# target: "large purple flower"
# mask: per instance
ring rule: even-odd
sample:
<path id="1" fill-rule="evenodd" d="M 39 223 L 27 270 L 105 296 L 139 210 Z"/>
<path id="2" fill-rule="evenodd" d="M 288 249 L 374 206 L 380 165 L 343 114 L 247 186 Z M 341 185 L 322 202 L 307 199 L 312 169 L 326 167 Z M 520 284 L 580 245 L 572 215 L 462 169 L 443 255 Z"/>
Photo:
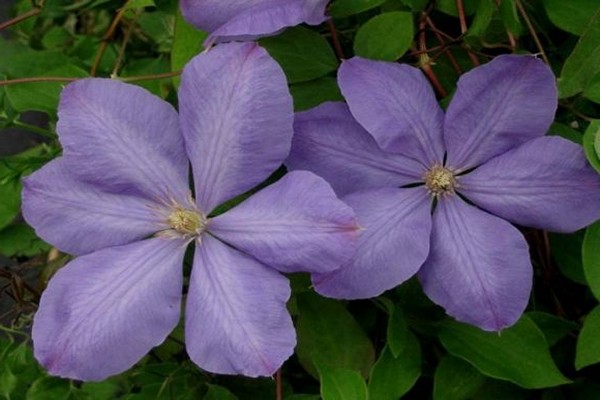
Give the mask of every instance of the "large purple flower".
<path id="1" fill-rule="evenodd" d="M 532 270 L 527 244 L 520 232 L 507 221 L 522 225 L 563 232 L 575 231 L 600 218 L 600 178 L 588 165 L 580 146 L 558 137 L 543 137 L 553 119 L 557 104 L 555 81 L 551 70 L 534 56 L 500 56 L 462 76 L 446 114 L 441 110 L 429 85 L 420 71 L 409 66 L 354 58 L 343 63 L 339 75 L 339 84 L 348 104 L 330 103 L 297 115 L 292 151 L 287 163 L 292 169 L 305 168 L 324 176 L 344 200 L 353 207 L 364 230 L 360 235 L 356 257 L 344 268 L 312 277 L 316 291 L 332 297 L 352 299 L 376 296 L 406 280 L 417 272 L 426 294 L 456 318 L 488 330 L 499 330 L 514 323 L 527 305 L 532 282 Z"/>
<path id="2" fill-rule="evenodd" d="M 274 34 L 285 28 L 303 23 L 318 25 L 326 20 L 325 9 L 329 0 L 181 0 L 182 15 L 192 24 L 210 33 L 207 43 L 235 40 L 250 40 L 260 37 Z"/>
<path id="3" fill-rule="evenodd" d="M 295 332 L 285 304 L 290 295 L 289 281 L 278 272 L 308 271 L 324 273 L 338 268 L 352 256 L 356 222 L 352 210 L 337 198 L 326 181 L 309 172 L 292 172 L 225 213 L 213 217 L 215 207 L 263 182 L 284 160 L 291 145 L 293 117 L 292 104 L 283 72 L 264 50 L 254 44 L 226 44 L 194 58 L 184 69 L 179 95 L 179 114 L 166 102 L 133 85 L 106 79 L 85 79 L 66 86 L 60 100 L 58 130 L 65 154 L 24 181 L 23 214 L 39 235 L 62 250 L 80 256 L 56 273 L 43 295 L 33 326 L 35 356 L 52 374 L 84 380 L 98 380 L 127 369 L 151 349 L 162 342 L 179 321 L 183 282 L 182 260 L 190 241 L 196 244 L 185 310 L 186 347 L 191 359 L 208 371 L 227 374 L 270 375 L 294 352 Z M 191 161 L 196 198 L 192 199 L 187 180 Z"/>

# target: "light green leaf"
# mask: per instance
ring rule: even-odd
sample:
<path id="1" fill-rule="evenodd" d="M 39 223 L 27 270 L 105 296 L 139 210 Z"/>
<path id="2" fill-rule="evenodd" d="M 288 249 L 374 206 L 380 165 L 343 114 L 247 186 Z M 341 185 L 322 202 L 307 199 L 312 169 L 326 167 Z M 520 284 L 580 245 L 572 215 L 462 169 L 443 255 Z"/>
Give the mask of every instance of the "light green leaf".
<path id="1" fill-rule="evenodd" d="M 590 365 L 600 363 L 600 306 L 598 306 L 587 315 L 577 341 L 576 352 L 575 365 L 578 370 Z"/>
<path id="2" fill-rule="evenodd" d="M 600 156 L 596 149 L 596 143 L 598 142 L 600 135 L 600 120 L 594 120 L 588 127 L 585 132 L 583 136 L 583 145 L 584 151 L 589 162 L 596 171 L 600 174 Z"/>
<path id="3" fill-rule="evenodd" d="M 492 332 L 486 332 L 472 326 L 448 320 L 442 324 L 439 334 L 439 338 L 446 349 L 453 355 L 464 359 L 472 364 L 483 374 L 498 379 L 507 380 L 525 388 L 533 389 L 557 386 L 570 382 L 557 368 L 551 356 L 543 334 L 535 324 L 527 316 L 523 316 L 515 325 L 498 333 Z"/>
<path id="4" fill-rule="evenodd" d="M 237 400 L 238 398 L 226 388 L 221 386 L 213 385 L 209 385 L 208 391 L 203 398 L 203 400 Z"/>
<path id="5" fill-rule="evenodd" d="M 299 360 L 306 370 L 314 376 L 318 376 L 315 365 L 341 368 L 361 372 L 365 377 L 369 373 L 374 357 L 374 350 L 371 342 L 361 327 L 354 318 L 339 301 L 323 298 L 312 292 L 306 292 L 298 295 L 298 319 L 297 324 L 298 344 L 296 350 Z"/>
<path id="6" fill-rule="evenodd" d="M 338 66 L 338 61 L 331 47 L 325 38 L 313 30 L 301 26 L 297 26 L 289 29 L 277 36 L 261 39 L 260 43 L 281 66 L 285 73 L 290 83 L 310 81 L 321 77 L 336 70 Z"/>
<path id="7" fill-rule="evenodd" d="M 600 63 L 600 8 L 593 16 L 589 23 L 583 31 L 581 36 L 575 48 L 564 63 L 558 83 L 559 94 L 559 98 L 565 98 L 573 96 L 585 90 L 592 80 L 594 76 L 598 71 L 597 67 Z"/>
<path id="8" fill-rule="evenodd" d="M 336 0 L 330 5 L 329 11 L 332 16 L 337 18 L 350 16 L 377 7 L 385 2 L 387 0 Z"/>
<path id="9" fill-rule="evenodd" d="M 409 391 L 416 382 L 421 373 L 421 354 L 420 345 L 414 334 L 409 332 L 403 351 L 395 358 L 389 346 L 385 347 L 373 368 L 370 375 L 368 386 L 369 399 L 388 400 L 394 400 L 398 399 Z"/>
<path id="10" fill-rule="evenodd" d="M 324 102 L 329 101 L 343 101 L 343 98 L 341 94 L 335 78 L 326 76 L 312 81 L 296 83 L 291 85 L 290 89 L 294 102 L 294 107 L 295 111 L 303 111 L 315 107 Z"/>
<path id="11" fill-rule="evenodd" d="M 414 28 L 413 24 L 412 13 L 396 11 L 381 14 L 374 17 L 360 27 L 355 37 L 354 48 L 356 55 L 367 58 L 379 60 L 394 61 L 401 57 L 410 47 L 414 36 Z"/>
<path id="12" fill-rule="evenodd" d="M 202 44 L 208 35 L 206 32 L 202 31 L 187 23 L 182 16 L 181 11 L 177 11 L 175 23 L 175 31 L 173 41 L 173 47 L 171 53 L 171 67 L 172 71 L 178 71 L 182 69 L 188 61 L 200 52 L 203 48 Z M 178 86 L 180 81 L 180 77 L 176 77 L 173 79 L 176 86 Z"/>
<path id="13" fill-rule="evenodd" d="M 600 5 L 597 0 L 542 0 L 547 14 L 552 23 L 558 27 L 566 31 L 576 35 L 580 35 L 588 24 L 591 18 L 600 7 Z"/>
<path id="14" fill-rule="evenodd" d="M 324 365 L 318 365 L 319 377 L 321 384 L 321 394 L 322 400 L 367 400 L 367 388 L 364 380 L 358 372 L 351 370 L 341 368 L 331 367 Z"/>
<path id="15" fill-rule="evenodd" d="M 447 354 L 440 362 L 435 371 L 434 379 L 433 400 L 466 400 L 471 398 L 480 388 L 485 383 L 486 379 L 480 372 L 467 362 Z"/>
<path id="16" fill-rule="evenodd" d="M 585 277 L 591 291 L 598 300 L 600 300 L 600 222 L 596 222 L 587 228 L 582 245 L 582 260 Z"/>

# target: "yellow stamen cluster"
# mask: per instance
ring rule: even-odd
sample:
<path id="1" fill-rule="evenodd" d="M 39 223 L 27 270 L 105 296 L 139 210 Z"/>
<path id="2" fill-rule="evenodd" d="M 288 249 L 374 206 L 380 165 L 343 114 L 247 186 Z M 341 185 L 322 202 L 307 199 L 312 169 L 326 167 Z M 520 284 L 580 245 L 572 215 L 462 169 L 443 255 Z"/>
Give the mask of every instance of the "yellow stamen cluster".
<path id="1" fill-rule="evenodd" d="M 457 183 L 453 172 L 439 165 L 433 167 L 425 174 L 424 178 L 426 186 L 430 192 L 435 196 L 442 194 L 450 194 L 454 193 Z"/>
<path id="2" fill-rule="evenodd" d="M 203 231 L 206 226 L 206 218 L 197 211 L 183 208 L 177 205 L 173 210 L 168 217 L 167 221 L 171 228 L 182 235 L 191 236 L 197 236 Z"/>

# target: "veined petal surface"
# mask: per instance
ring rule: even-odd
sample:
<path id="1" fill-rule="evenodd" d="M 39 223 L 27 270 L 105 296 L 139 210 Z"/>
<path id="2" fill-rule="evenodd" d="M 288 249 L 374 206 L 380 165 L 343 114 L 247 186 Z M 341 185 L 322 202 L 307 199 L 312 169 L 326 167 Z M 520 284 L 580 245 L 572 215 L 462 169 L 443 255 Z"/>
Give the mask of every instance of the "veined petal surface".
<path id="1" fill-rule="evenodd" d="M 355 121 L 346 104 L 339 102 L 328 102 L 308 111 L 295 114 L 294 133 L 290 155 L 285 162 L 289 169 L 309 170 L 325 178 L 332 186 L 338 195 L 342 196 L 360 190 L 383 187 L 397 187 L 420 181 L 425 171 L 424 166 L 413 159 L 381 150 L 371 135 L 359 124 Z"/>
<path id="2" fill-rule="evenodd" d="M 273 375 L 280 366 L 292 355 L 296 340 L 291 318 L 286 308 L 286 303 L 291 293 L 288 280 L 276 271 L 261 264 L 254 259 L 241 253 L 209 235 L 204 235 L 196 249 L 189 291 L 187 297 L 185 326 L 187 351 L 191 359 L 202 368 L 210 372 L 225 374 L 240 374 L 253 377 Z"/>
<path id="3" fill-rule="evenodd" d="M 263 263 L 283 272 L 327 272 L 338 268 L 353 256 L 358 232 L 355 215 L 351 208 L 338 199 L 332 189 L 326 181 L 308 171 L 294 171 L 286 174 L 283 178 L 252 196 L 234 208 L 210 221 L 210 232 L 228 244 L 252 256 Z"/>
<path id="4" fill-rule="evenodd" d="M 41 169 L 24 179 L 22 198 L 22 211 L 25 219 L 36 231 L 39 236 L 62 251 L 76 255 L 83 255 L 107 247 L 126 244 L 139 240 L 159 231 L 164 223 L 152 208 L 154 204 L 149 200 L 132 195 L 104 192 L 95 185 L 83 182 L 75 177 L 65 165 L 64 157 L 52 161 Z"/>
<path id="5" fill-rule="evenodd" d="M 462 178 L 460 191 L 474 203 L 490 212 L 517 224 L 560 232 L 574 232 L 600 219 L 600 176 L 589 165 L 581 146 L 559 137 L 542 137 L 528 142 L 487 162 Z"/>
<path id="6" fill-rule="evenodd" d="M 455 170 L 466 170 L 481 164 L 489 159 L 529 140 L 545 135 L 553 120 L 557 105 L 557 92 L 555 78 L 550 68 L 534 56 L 510 55 L 503 55 L 495 58 L 490 62 L 461 76 L 458 82 L 456 91 L 446 113 L 444 128 L 444 138 L 447 150 L 447 160 L 446 165 Z"/>
<path id="7" fill-rule="evenodd" d="M 182 262 L 185 250 L 185 241 L 162 238 L 154 238 L 124 246 L 108 248 L 77 258 L 62 269 L 53 277 L 43 295 L 33 323 L 33 339 L 35 356 L 51 374 L 67 378 L 89 381 L 99 381 L 130 368 L 153 347 L 162 343 L 179 321 L 182 286 Z"/>
<path id="8" fill-rule="evenodd" d="M 424 188 L 399 189 L 395 188 L 382 188 L 352 194 L 343 198 L 356 212 L 362 230 L 359 235 L 356 255 L 343 267 L 330 273 L 313 275 L 313 281 L 316 291 L 328 297 L 351 299 L 375 297 L 405 281 L 417 272 L 427 257 L 429 250 L 429 239 L 431 231 L 431 199 Z"/>
<path id="9" fill-rule="evenodd" d="M 413 158 L 427 166 L 442 163 L 444 154 L 442 133 L 443 113 L 427 80 L 419 69 L 402 64 L 364 59 L 359 57 L 355 57 L 342 63 L 338 75 L 339 85 L 352 113 L 358 122 L 372 135 L 383 150 L 400 154 Z"/>
<path id="10" fill-rule="evenodd" d="M 58 112 L 59 119 L 57 129 L 71 173 L 104 191 L 142 196 L 153 199 L 185 201 L 189 197 L 188 178 L 188 161 L 179 127 L 177 113 L 170 104 L 137 86 L 110 79 L 90 78 L 71 83 L 62 91 Z"/>
<path id="11" fill-rule="evenodd" d="M 419 277 L 425 292 L 431 300 L 445 308 L 447 313 L 460 321 L 468 323 L 489 331 L 498 331 L 515 323 L 523 312 L 528 302 L 533 276 L 527 243 L 521 233 L 509 223 L 467 204 L 456 196 L 441 198 L 434 213 L 430 255 L 419 272 Z"/>
<path id="12" fill-rule="evenodd" d="M 304 22 L 315 26 L 325 21 L 325 9 L 329 0 L 192 0 L 182 0 L 181 5 L 182 13 L 187 20 L 201 29 L 208 31 L 211 35 L 208 41 L 222 41 L 240 39 L 248 40 L 275 33 L 284 28 L 297 25 Z"/>
<path id="13" fill-rule="evenodd" d="M 283 71 L 264 49 L 253 43 L 231 43 L 220 45 L 196 57 L 185 66 L 179 91 L 180 119 L 188 154 L 191 161 L 198 205 L 205 214 L 209 214 L 216 206 L 252 188 L 263 181 L 282 164 L 289 152 L 293 130 L 293 114 L 292 101 Z"/>

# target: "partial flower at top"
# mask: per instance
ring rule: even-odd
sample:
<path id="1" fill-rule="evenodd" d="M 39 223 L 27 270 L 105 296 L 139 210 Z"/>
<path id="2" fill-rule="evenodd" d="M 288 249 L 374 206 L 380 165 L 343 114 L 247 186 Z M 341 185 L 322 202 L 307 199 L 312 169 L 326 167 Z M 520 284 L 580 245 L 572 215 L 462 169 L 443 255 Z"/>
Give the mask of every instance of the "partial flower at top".
<path id="1" fill-rule="evenodd" d="M 418 69 L 405 65 L 354 58 L 343 63 L 337 79 L 348 104 L 328 103 L 297 116 L 291 154 L 286 163 L 291 169 L 309 169 L 323 176 L 355 211 L 362 227 L 356 257 L 340 270 L 312 276 L 317 292 L 331 297 L 351 299 L 376 296 L 406 280 L 417 273 L 426 294 L 456 319 L 490 330 L 500 330 L 514 323 L 523 312 L 528 302 L 532 281 L 532 268 L 527 244 L 521 233 L 507 221 L 526 226 L 562 232 L 573 232 L 600 218 L 600 177 L 589 166 L 580 146 L 561 138 L 544 136 L 553 120 L 557 102 L 555 79 L 550 69 L 536 57 L 505 55 L 464 74 L 445 115 L 425 77 Z"/>
<path id="2" fill-rule="evenodd" d="M 36 358 L 54 375 L 82 380 L 100 380 L 129 368 L 166 337 L 179 322 L 183 283 L 182 263 L 188 243 L 196 244 L 185 309 L 186 348 L 191 359 L 206 371 L 253 376 L 272 375 L 293 352 L 296 336 L 285 304 L 291 294 L 288 281 L 279 272 L 332 272 L 352 256 L 357 225 L 352 210 L 336 198 L 331 186 L 311 172 L 291 172 L 222 215 L 213 215 L 217 206 L 257 186 L 282 164 L 291 146 L 293 116 L 292 101 L 281 68 L 256 44 L 224 44 L 192 60 L 184 69 L 179 94 L 179 115 L 168 103 L 135 86 L 108 79 L 86 79 L 68 85 L 61 94 L 58 128 L 65 154 L 25 180 L 23 199 L 24 216 L 42 238 L 62 250 L 80 256 L 63 268 L 50 280 L 33 323 L 33 339 Z M 196 199 L 191 196 L 188 182 L 189 162 L 192 167 Z"/>
<path id="3" fill-rule="evenodd" d="M 304 23 L 317 26 L 326 20 L 325 12 L 328 0 L 181 0 L 182 13 L 187 21 L 210 34 L 207 43 L 221 42 L 235 40 L 253 40 L 257 38 L 278 33 L 282 29 Z"/>

